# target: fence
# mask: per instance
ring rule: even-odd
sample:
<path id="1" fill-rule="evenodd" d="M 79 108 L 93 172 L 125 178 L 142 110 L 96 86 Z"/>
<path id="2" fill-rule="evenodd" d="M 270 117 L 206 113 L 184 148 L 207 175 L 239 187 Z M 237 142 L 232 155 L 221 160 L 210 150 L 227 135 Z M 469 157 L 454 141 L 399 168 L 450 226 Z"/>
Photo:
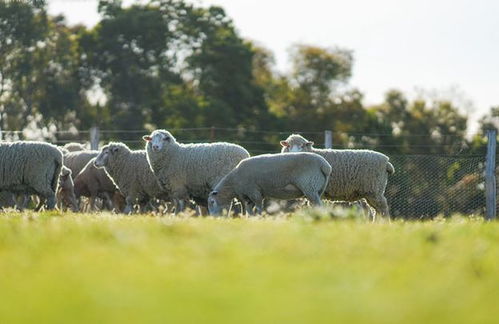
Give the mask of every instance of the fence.
<path id="1" fill-rule="evenodd" d="M 395 174 L 389 177 L 386 194 L 392 216 L 403 218 L 429 218 L 439 215 L 447 216 L 455 213 L 485 215 L 494 219 L 496 211 L 496 176 L 495 161 L 490 161 L 488 170 L 485 154 L 473 155 L 463 151 L 452 155 L 446 154 L 410 154 L 400 155 L 387 153 L 383 149 L 390 150 L 389 145 L 379 145 L 374 149 L 388 154 L 396 170 Z M 253 155 L 265 153 L 276 153 L 280 151 L 279 141 L 288 136 L 290 132 L 261 131 L 230 128 L 192 128 L 171 130 L 180 142 L 202 142 L 225 141 L 232 142 L 242 145 Z M 99 130 L 94 128 L 87 131 L 81 131 L 76 133 L 60 132 L 52 142 L 61 145 L 72 141 L 90 143 L 93 149 L 109 141 L 120 141 L 136 149 L 145 147 L 141 136 L 150 132 L 143 130 Z M 332 132 L 297 132 L 315 142 L 315 147 L 334 146 Z M 489 158 L 495 157 L 495 134 L 489 134 L 489 144 L 494 144 L 489 149 Z M 4 132 L 5 139 L 22 139 L 22 132 Z M 486 214 L 487 199 L 490 206 Z M 489 175 L 486 179 L 486 168 Z M 361 148 L 371 148 L 365 145 Z M 488 199 L 485 198 L 488 190 Z"/>

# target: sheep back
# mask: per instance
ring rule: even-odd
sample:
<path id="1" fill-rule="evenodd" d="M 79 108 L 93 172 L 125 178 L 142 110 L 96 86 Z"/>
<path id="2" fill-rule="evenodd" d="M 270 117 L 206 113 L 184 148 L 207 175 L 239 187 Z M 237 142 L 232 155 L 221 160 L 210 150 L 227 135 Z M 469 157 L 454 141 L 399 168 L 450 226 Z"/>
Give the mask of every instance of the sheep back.
<path id="1" fill-rule="evenodd" d="M 322 156 L 332 165 L 332 173 L 329 185 L 325 193 L 330 199 L 352 201 L 357 200 L 367 195 L 380 193 L 384 193 L 389 175 L 395 171 L 387 156 L 381 153 L 369 150 L 349 150 L 317 149 L 313 148 L 312 152 Z"/>
<path id="2" fill-rule="evenodd" d="M 288 185 L 292 184 L 304 190 L 318 192 L 322 194 L 328 182 L 331 171 L 331 165 L 322 157 L 312 153 L 291 153 L 287 154 L 266 154 L 245 159 L 240 162 L 215 188 L 215 190 L 225 182 L 229 183 L 234 189 L 235 194 L 240 197 L 257 188 L 264 196 L 282 199 L 289 199 L 296 198 L 296 194 L 290 193 L 289 197 L 282 189 Z"/>
<path id="3" fill-rule="evenodd" d="M 87 164 L 90 160 L 94 158 L 98 155 L 98 151 L 87 150 L 85 151 L 79 151 L 71 152 L 67 153 L 64 157 L 64 165 L 72 170 L 72 175 L 73 181 L 76 177 Z"/>

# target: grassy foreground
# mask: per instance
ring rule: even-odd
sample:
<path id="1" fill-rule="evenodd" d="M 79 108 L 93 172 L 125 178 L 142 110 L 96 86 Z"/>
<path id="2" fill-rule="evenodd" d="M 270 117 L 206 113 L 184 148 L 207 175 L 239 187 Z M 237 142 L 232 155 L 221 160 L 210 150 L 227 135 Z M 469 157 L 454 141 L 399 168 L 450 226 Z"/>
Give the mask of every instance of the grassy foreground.
<path id="1" fill-rule="evenodd" d="M 428 222 L 366 223 L 358 220 L 310 221 L 303 214 L 289 218 L 247 219 L 210 219 L 140 216 L 90 215 L 47 213 L 1 213 L 0 218 L 0 322 L 75 323 L 125 323 L 129 322 L 188 323 L 355 323 L 498 323 L 499 309 L 499 224 L 461 218 Z"/>

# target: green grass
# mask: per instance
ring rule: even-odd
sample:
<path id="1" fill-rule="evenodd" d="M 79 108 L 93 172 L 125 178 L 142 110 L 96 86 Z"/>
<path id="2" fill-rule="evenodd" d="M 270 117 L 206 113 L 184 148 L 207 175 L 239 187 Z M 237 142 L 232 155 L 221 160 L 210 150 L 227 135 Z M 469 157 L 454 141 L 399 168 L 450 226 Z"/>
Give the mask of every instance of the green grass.
<path id="1" fill-rule="evenodd" d="M 13 213 L 0 213 L 0 322 L 73 323 L 124 323 L 128 322 L 189 323 L 211 322 L 218 323 L 498 323 L 499 312 L 499 223 L 486 223 L 477 219 L 457 218 L 427 222 L 366 223 L 353 217 L 332 221 L 319 212 L 316 222 L 304 211 L 290 218 L 244 219 L 179 218 L 169 217 L 61 214 L 57 213 Z"/>

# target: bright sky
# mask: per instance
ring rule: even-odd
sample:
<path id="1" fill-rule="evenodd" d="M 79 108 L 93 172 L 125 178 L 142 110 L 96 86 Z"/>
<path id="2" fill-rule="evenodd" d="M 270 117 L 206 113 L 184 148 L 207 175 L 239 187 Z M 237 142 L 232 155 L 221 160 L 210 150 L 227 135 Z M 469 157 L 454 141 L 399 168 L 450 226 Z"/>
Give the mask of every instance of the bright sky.
<path id="1" fill-rule="evenodd" d="M 360 89 L 366 95 L 365 104 L 380 103 L 386 90 L 394 88 L 399 89 L 413 97 L 418 93 L 418 89 L 434 90 L 446 94 L 458 94 L 462 100 L 470 100 L 474 108 L 469 112 L 473 120 L 487 112 L 491 106 L 499 104 L 499 0 L 295 0 L 193 0 L 196 4 L 209 5 L 215 4 L 224 7 L 242 36 L 255 41 L 274 52 L 280 71 L 288 68 L 288 49 L 292 44 L 301 43 L 323 46 L 340 46 L 354 51 L 355 63 L 351 85 Z M 97 0 L 49 0 L 49 12 L 53 14 L 64 13 L 70 23 L 83 23 L 93 26 L 99 19 L 97 12 Z M 125 5 L 133 2 L 125 0 Z"/>

